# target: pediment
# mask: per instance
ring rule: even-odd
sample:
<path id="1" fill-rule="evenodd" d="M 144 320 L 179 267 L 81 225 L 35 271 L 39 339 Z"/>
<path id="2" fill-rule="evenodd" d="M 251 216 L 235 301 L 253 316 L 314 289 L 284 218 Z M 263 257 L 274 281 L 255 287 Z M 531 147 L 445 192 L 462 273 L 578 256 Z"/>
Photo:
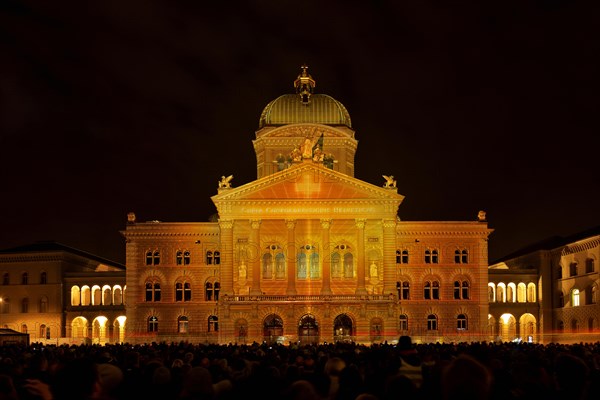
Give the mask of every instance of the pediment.
<path id="1" fill-rule="evenodd" d="M 389 200 L 401 202 L 404 197 L 398 194 L 396 188 L 386 188 L 377 186 L 324 167 L 320 164 L 306 161 L 287 169 L 246 184 L 228 189 L 221 189 L 218 194 L 212 197 L 214 202 L 233 200 L 273 201 L 308 200 L 361 201 L 370 200 Z"/>

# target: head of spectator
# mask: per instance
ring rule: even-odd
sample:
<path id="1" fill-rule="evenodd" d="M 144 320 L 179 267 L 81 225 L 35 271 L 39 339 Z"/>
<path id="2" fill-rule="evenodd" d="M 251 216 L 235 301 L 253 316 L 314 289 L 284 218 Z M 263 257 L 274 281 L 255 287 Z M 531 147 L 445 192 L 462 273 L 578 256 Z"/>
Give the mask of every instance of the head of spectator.
<path id="1" fill-rule="evenodd" d="M 441 383 L 442 395 L 444 400 L 484 400 L 489 398 L 492 384 L 492 375 L 485 365 L 468 355 L 462 354 L 455 358 L 446 366 L 442 372 Z"/>

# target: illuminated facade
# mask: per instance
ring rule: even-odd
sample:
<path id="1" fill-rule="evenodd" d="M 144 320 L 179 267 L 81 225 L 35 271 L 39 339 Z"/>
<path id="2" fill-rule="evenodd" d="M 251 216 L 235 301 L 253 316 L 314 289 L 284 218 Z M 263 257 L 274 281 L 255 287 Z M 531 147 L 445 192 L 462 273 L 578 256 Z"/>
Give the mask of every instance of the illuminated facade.
<path id="1" fill-rule="evenodd" d="M 0 287 L 0 326 L 30 335 L 30 342 L 38 342 L 56 344 L 104 344 L 124 341 L 125 308 L 124 304 L 125 290 L 125 269 L 122 265 L 55 242 L 38 242 L 33 244 L 0 251 L 0 272 L 2 276 L 2 283 Z"/>
<path id="2" fill-rule="evenodd" d="M 396 216 L 403 199 L 392 176 L 382 176 L 382 182 L 376 185 L 354 178 L 354 156 L 358 145 L 347 109 L 332 97 L 314 93 L 315 82 L 304 69 L 295 82 L 296 93 L 279 96 L 263 109 L 253 143 L 257 159 L 257 180 L 235 187 L 232 175 L 222 176 L 213 199 L 218 215 L 210 222 L 139 222 L 131 212 L 125 229 L 127 273 L 123 265 L 57 243 L 45 242 L 0 251 L 0 327 L 29 333 L 31 342 L 83 344 L 90 343 L 185 341 L 194 343 L 307 342 L 353 341 L 362 343 L 393 342 L 401 335 L 410 335 L 417 342 L 489 340 L 551 342 L 599 341 L 600 227 L 566 238 L 555 238 L 527 247 L 488 266 L 488 229 L 485 213 L 481 212 L 471 221 L 402 221 Z"/>
<path id="3" fill-rule="evenodd" d="M 599 320 L 600 314 L 600 304 L 598 298 L 600 279 L 598 264 L 600 257 L 600 227 L 565 238 L 553 238 L 531 246 L 490 265 L 489 274 L 488 296 L 490 307 L 490 335 L 503 341 L 518 339 L 544 343 L 553 342 L 569 343 L 578 342 L 594 342 L 600 340 Z"/>
<path id="4" fill-rule="evenodd" d="M 235 187 L 232 174 L 223 176 L 212 199 L 219 215 L 211 222 L 138 222 L 134 213 L 129 214 L 124 236 L 126 240 L 127 292 L 126 340 L 131 342 L 180 341 L 222 343 L 273 342 L 325 342 L 348 340 L 363 343 L 393 341 L 403 334 L 412 335 L 415 341 L 479 340 L 488 333 L 488 237 L 491 232 L 482 211 L 470 221 L 401 221 L 396 215 L 404 197 L 398 193 L 393 176 L 383 176 L 382 183 L 373 184 L 354 178 L 354 157 L 358 145 L 347 109 L 332 97 L 314 92 L 315 82 L 304 67 L 294 83 L 296 93 L 282 95 L 268 104 L 261 114 L 253 143 L 257 160 L 257 180 Z"/>

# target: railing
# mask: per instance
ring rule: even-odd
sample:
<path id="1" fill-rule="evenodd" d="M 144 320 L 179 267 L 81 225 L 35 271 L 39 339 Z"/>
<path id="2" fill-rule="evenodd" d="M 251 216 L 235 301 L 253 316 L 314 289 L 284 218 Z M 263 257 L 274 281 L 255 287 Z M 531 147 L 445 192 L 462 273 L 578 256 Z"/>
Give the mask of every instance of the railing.
<path id="1" fill-rule="evenodd" d="M 264 295 L 221 295 L 220 298 L 223 302 L 304 302 L 308 301 L 319 302 L 358 302 L 371 301 L 388 302 L 397 300 L 393 294 L 377 294 L 355 295 L 322 295 L 318 294 L 312 295 Z"/>

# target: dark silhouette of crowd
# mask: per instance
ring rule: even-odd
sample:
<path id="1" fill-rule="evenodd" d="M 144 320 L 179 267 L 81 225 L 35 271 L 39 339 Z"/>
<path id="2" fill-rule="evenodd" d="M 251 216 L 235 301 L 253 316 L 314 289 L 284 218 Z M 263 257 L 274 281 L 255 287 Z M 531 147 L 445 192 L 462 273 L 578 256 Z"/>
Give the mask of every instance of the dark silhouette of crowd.
<path id="1" fill-rule="evenodd" d="M 254 343 L 245 345 L 224 345 L 177 343 L 82 345 L 13 345 L 0 347 L 0 400 L 232 400 L 236 399 L 289 400 L 422 400 L 426 399 L 459 400 L 481 399 L 490 400 L 545 398 L 549 400 L 568 399 L 588 400 L 600 393 L 600 343 L 550 344 L 491 342 L 414 344 L 409 336 L 402 336 L 396 344 L 363 345 L 351 343 L 332 343 L 311 345 Z"/>

